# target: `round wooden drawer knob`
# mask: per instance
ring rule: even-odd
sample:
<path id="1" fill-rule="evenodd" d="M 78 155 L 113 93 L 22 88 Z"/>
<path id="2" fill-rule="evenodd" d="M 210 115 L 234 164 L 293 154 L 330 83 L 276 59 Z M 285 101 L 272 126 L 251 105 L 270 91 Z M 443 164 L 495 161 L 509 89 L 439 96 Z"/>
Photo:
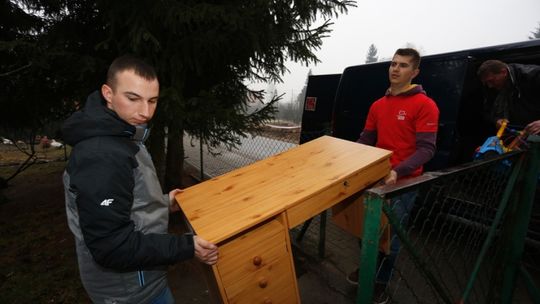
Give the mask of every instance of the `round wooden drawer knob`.
<path id="1" fill-rule="evenodd" d="M 268 298 L 265 298 L 263 302 L 265 304 L 272 304 L 272 300 Z"/>
<path id="2" fill-rule="evenodd" d="M 266 288 L 268 284 L 267 280 L 264 278 L 262 278 L 260 279 L 258 284 L 260 288 Z"/>
<path id="3" fill-rule="evenodd" d="M 260 266 L 262 262 L 262 258 L 258 256 L 255 256 L 253 259 L 253 264 L 256 266 Z"/>

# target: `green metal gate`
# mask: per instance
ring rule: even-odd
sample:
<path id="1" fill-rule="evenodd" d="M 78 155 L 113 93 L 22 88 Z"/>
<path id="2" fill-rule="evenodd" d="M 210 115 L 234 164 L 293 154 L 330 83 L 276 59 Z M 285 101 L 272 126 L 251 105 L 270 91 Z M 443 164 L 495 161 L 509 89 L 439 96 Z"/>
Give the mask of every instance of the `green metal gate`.
<path id="1" fill-rule="evenodd" d="M 386 227 L 381 227 L 381 214 L 386 216 L 394 236 L 399 238 L 401 244 L 397 260 L 394 265 L 392 279 L 387 286 L 385 292 L 393 303 L 498 303 L 527 302 L 540 303 L 540 293 L 532 277 L 521 264 L 526 241 L 528 227 L 540 170 L 540 137 L 532 136 L 530 149 L 525 152 L 514 152 L 484 161 L 479 161 L 446 171 L 431 173 L 393 185 L 366 190 L 365 203 L 366 213 L 360 260 L 359 283 L 356 303 L 371 303 L 378 268 L 379 240 Z M 398 218 L 391 199 L 412 190 L 417 194 L 414 206 L 404 217 Z M 515 288 L 518 277 L 527 288 L 526 299 L 516 299 Z"/>

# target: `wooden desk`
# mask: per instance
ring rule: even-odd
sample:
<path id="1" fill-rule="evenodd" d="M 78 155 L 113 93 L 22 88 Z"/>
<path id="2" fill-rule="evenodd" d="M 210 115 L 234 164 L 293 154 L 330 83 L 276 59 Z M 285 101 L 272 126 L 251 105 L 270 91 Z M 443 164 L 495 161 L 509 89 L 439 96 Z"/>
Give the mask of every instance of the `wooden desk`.
<path id="1" fill-rule="evenodd" d="M 197 234 L 219 246 L 220 256 L 218 263 L 212 268 L 223 303 L 300 303 L 293 262 L 288 230 L 329 208 L 387 175 L 390 170 L 389 158 L 392 152 L 327 136 L 317 139 L 276 155 L 188 188 L 176 198 L 187 219 Z"/>

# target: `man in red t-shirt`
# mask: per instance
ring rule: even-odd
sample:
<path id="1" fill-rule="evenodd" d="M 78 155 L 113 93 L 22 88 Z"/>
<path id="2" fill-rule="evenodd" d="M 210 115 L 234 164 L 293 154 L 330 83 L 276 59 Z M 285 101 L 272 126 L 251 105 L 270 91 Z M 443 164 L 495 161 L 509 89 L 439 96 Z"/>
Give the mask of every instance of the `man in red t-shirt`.
<path id="1" fill-rule="evenodd" d="M 412 80 L 419 74 L 420 55 L 416 50 L 409 48 L 396 50 L 389 68 L 389 76 L 390 86 L 383 97 L 373 103 L 369 111 L 365 126 L 358 140 L 359 143 L 370 145 L 393 151 L 390 161 L 392 169 L 384 180 L 384 184 L 394 184 L 399 179 L 421 175 L 424 164 L 432 158 L 435 153 L 439 111 L 434 101 L 428 97 L 420 85 L 411 84 Z M 374 296 L 374 303 L 387 303 L 389 299 L 385 292 L 386 286 L 392 275 L 392 271 L 400 244 L 399 239 L 393 231 L 389 254 L 380 252 L 380 266 L 377 273 Z M 392 207 L 402 224 L 406 224 L 407 218 L 416 197 L 416 192 L 412 191 L 393 198 L 391 203 Z M 349 275 L 347 279 L 353 284 L 358 281 L 358 270 Z"/>
<path id="2" fill-rule="evenodd" d="M 422 172 L 422 166 L 433 157 L 435 150 L 439 111 L 434 101 L 426 95 L 421 86 L 411 84 L 412 79 L 418 75 L 420 59 L 417 51 L 413 49 L 398 49 L 393 58 L 389 70 L 390 87 L 382 98 L 373 103 L 369 111 L 364 130 L 357 142 L 393 151 L 391 159 L 392 170 L 385 180 L 385 184 L 393 184 L 399 178 L 419 176 Z"/>

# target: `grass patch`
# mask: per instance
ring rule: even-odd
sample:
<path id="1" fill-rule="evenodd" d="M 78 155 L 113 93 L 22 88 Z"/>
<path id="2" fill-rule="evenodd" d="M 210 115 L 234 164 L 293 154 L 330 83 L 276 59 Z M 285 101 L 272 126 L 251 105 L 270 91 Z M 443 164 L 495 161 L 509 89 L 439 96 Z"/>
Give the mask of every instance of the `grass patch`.
<path id="1" fill-rule="evenodd" d="M 47 175 L 56 172 L 61 171 L 65 168 L 66 162 L 64 161 L 53 161 L 46 163 L 38 163 L 34 164 L 22 172 L 17 175 L 10 183 L 11 185 L 16 179 L 24 179 L 21 183 L 27 182 L 29 179 L 38 178 L 43 175 Z M 17 170 L 18 166 L 2 166 L 0 169 L 0 177 L 7 178 L 13 174 Z"/>
<path id="2" fill-rule="evenodd" d="M 0 303 L 90 303 L 88 297 L 85 292 L 80 281 L 75 251 L 74 239 L 69 230 L 66 219 L 62 181 L 61 180 L 65 162 L 51 162 L 40 164 L 35 164 L 20 174 L 10 182 L 10 186 L 3 191 L 9 202 L 0 205 L 0 230 L 2 234 L 0 241 L 0 297 Z M 11 168 L 1 167 L 0 172 L 1 176 L 9 172 Z"/>

